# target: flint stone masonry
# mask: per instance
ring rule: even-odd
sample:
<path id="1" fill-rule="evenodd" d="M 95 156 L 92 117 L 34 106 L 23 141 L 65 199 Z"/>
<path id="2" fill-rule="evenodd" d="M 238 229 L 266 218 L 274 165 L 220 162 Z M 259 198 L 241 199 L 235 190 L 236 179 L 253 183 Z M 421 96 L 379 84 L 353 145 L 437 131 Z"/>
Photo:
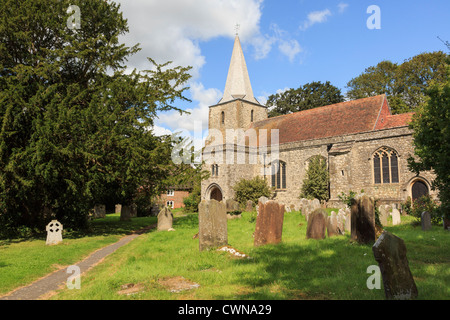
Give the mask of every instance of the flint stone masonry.
<path id="1" fill-rule="evenodd" d="M 259 202 L 259 211 L 256 220 L 256 224 L 254 236 L 254 246 L 259 246 L 267 244 L 275 244 L 281 242 L 282 236 L 283 223 L 285 207 L 281 205 L 274 201 L 268 201 L 264 203 Z"/>
<path id="2" fill-rule="evenodd" d="M 354 199 L 353 203 L 351 207 L 351 239 L 359 242 L 365 244 L 370 243 L 375 241 L 375 220 L 374 199 L 364 195 L 361 198 Z"/>
<path id="3" fill-rule="evenodd" d="M 400 300 L 413 299 L 418 296 L 418 291 L 409 267 L 409 265 L 406 254 L 407 250 L 403 240 L 389 232 L 385 231 L 384 230 L 372 248 L 375 259 L 378 263 L 381 271 L 386 299 L 393 300 Z"/>
<path id="4" fill-rule="evenodd" d="M 316 209 L 309 215 L 309 219 L 307 225 L 306 239 L 325 239 L 326 228 L 327 224 L 327 215 L 325 210 L 323 209 Z"/>
<path id="5" fill-rule="evenodd" d="M 429 212 L 425 211 L 421 213 L 421 226 L 423 231 L 427 231 L 431 229 L 431 216 Z"/>
<path id="6" fill-rule="evenodd" d="M 159 213 L 157 217 L 158 219 L 157 226 L 157 230 L 160 231 L 167 231 L 172 228 L 173 224 L 173 215 L 170 209 L 166 207 L 164 207 Z"/>
<path id="7" fill-rule="evenodd" d="M 62 236 L 63 225 L 58 221 L 56 220 L 52 220 L 46 227 L 47 234 L 46 245 L 56 245 L 62 242 L 63 241 Z"/>
<path id="8" fill-rule="evenodd" d="M 199 205 L 199 250 L 202 251 L 211 248 L 222 246 L 228 244 L 227 225 L 227 216 L 225 203 L 214 200 L 203 200 Z"/>

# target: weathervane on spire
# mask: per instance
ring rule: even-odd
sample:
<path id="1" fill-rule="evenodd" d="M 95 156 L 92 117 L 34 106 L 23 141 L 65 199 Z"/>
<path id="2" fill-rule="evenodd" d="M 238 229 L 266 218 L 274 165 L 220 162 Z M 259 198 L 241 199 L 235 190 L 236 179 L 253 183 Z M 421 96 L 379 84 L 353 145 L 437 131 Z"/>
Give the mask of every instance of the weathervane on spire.
<path id="1" fill-rule="evenodd" d="M 240 24 L 236 24 L 235 26 L 236 36 L 238 36 L 240 28 Z"/>

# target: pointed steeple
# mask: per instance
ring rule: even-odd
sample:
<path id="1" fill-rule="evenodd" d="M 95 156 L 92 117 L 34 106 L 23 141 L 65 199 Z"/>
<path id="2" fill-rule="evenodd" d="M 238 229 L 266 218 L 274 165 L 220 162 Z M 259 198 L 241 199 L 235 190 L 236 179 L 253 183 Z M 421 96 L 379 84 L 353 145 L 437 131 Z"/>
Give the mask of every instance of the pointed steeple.
<path id="1" fill-rule="evenodd" d="M 218 102 L 221 103 L 228 102 L 237 99 L 242 99 L 251 102 L 259 104 L 259 102 L 254 97 L 246 64 L 243 52 L 238 35 L 236 35 L 230 64 L 226 83 L 223 98 Z"/>

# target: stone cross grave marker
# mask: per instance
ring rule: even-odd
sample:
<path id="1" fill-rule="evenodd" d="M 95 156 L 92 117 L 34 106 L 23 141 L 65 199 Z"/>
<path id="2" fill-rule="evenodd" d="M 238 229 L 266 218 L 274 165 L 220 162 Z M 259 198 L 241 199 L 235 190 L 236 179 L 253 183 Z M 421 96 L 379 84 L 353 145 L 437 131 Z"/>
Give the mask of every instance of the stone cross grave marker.
<path id="1" fill-rule="evenodd" d="M 63 225 L 58 221 L 56 220 L 52 220 L 46 227 L 47 234 L 46 245 L 55 245 L 60 243 L 63 241 L 62 236 Z"/>

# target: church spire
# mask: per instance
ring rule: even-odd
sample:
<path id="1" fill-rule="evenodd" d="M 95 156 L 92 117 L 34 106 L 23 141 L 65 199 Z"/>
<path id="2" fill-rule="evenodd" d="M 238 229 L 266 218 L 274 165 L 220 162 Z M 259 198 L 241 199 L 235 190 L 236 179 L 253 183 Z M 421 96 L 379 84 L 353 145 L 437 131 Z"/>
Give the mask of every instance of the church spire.
<path id="1" fill-rule="evenodd" d="M 243 52 L 238 35 L 236 34 L 231 60 L 224 92 L 223 98 L 218 102 L 221 103 L 228 102 L 237 99 L 242 99 L 251 102 L 259 104 L 259 102 L 254 97 Z"/>

